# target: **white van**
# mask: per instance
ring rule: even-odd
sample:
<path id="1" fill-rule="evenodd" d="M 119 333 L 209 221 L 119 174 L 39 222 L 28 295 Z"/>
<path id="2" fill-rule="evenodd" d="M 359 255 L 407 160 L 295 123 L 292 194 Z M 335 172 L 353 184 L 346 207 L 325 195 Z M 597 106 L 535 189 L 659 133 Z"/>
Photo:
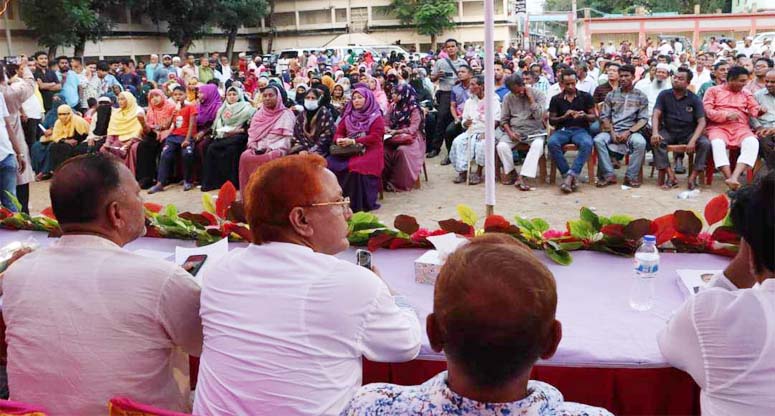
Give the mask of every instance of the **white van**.
<path id="1" fill-rule="evenodd" d="M 396 45 L 379 45 L 375 46 L 369 46 L 368 48 L 376 52 L 375 60 L 379 58 L 384 51 L 388 57 L 392 52 L 396 52 L 396 54 L 403 54 L 408 57 L 409 52 L 401 47 Z"/>
<path id="2" fill-rule="evenodd" d="M 276 73 L 280 75 L 283 71 L 288 70 L 290 59 L 297 59 L 305 53 L 303 52 L 308 52 L 315 51 L 323 53 L 327 52 L 329 48 L 296 48 L 294 49 L 284 49 L 279 52 L 278 57 L 276 68 Z"/>

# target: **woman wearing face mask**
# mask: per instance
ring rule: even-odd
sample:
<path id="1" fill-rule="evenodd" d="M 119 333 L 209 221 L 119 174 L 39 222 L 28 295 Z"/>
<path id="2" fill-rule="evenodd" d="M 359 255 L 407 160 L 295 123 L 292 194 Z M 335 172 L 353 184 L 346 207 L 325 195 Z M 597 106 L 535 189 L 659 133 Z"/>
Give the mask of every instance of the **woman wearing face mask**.
<path id="1" fill-rule="evenodd" d="M 329 108 L 321 104 L 323 93 L 320 89 L 313 88 L 306 95 L 304 103 L 305 110 L 297 116 L 294 131 L 294 138 L 292 141 L 291 153 L 294 154 L 305 151 L 319 154 L 324 157 L 328 156 L 330 147 L 335 129 L 335 121 Z"/>
<path id="2" fill-rule="evenodd" d="M 385 168 L 383 172 L 383 183 L 387 191 L 407 191 L 413 188 L 421 174 L 425 156 L 424 115 L 418 103 L 414 88 L 406 84 L 399 84 L 392 96 L 392 100 L 385 123 L 387 127 L 386 134 L 391 135 L 385 142 Z"/>
<path id="3" fill-rule="evenodd" d="M 233 86 L 227 90 L 226 100 L 218 111 L 213 128 L 214 138 L 207 150 L 204 163 L 202 191 L 207 191 L 220 188 L 227 180 L 232 182 L 235 186 L 239 186 L 239 167 L 240 155 L 245 149 L 248 139 L 247 126 L 256 111 L 249 102 L 245 100 L 241 90 Z"/>

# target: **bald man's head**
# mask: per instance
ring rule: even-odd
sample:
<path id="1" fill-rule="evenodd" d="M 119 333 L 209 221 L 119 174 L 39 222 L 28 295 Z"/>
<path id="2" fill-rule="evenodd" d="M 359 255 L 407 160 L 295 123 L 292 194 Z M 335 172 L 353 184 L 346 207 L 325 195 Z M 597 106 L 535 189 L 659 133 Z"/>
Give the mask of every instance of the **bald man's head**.
<path id="1" fill-rule="evenodd" d="M 765 85 L 770 95 L 775 95 L 775 70 L 771 70 L 769 71 L 768 71 L 765 77 Z"/>
<path id="2" fill-rule="evenodd" d="M 462 368 L 468 377 L 482 387 L 499 387 L 527 372 L 540 357 L 549 358 L 554 352 L 561 336 L 559 322 L 555 320 L 557 298 L 555 281 L 551 273 L 533 254 L 529 249 L 510 236 L 503 234 L 489 234 L 475 239 L 451 255 L 443 267 L 435 286 L 434 311 L 428 318 L 428 335 L 435 350 L 443 349 L 449 361 Z"/>

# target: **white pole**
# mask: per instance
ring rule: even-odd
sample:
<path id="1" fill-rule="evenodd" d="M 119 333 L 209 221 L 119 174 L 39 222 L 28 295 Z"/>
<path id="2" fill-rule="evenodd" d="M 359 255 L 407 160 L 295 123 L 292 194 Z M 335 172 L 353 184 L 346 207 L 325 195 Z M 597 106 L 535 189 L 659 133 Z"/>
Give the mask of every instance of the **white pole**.
<path id="1" fill-rule="evenodd" d="M 495 133 L 494 128 L 495 123 L 492 105 L 495 96 L 494 79 L 494 64 L 495 60 L 494 51 L 494 5 L 492 0 L 485 0 L 485 60 L 484 64 L 485 72 L 485 150 L 485 198 L 487 215 L 492 215 L 496 203 L 495 190 L 495 148 L 494 137 Z"/>

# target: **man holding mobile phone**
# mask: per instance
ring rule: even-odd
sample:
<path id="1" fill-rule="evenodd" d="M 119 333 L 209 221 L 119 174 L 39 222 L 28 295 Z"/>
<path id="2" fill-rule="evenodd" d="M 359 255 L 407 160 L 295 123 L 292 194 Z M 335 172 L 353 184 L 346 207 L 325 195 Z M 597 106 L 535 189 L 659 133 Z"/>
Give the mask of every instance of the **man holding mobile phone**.
<path id="1" fill-rule="evenodd" d="M 458 42 L 454 39 L 448 39 L 444 44 L 444 50 L 447 54 L 449 58 L 441 58 L 437 60 L 430 78 L 432 82 L 438 82 L 438 89 L 436 95 L 436 102 L 438 105 L 438 109 L 436 129 L 432 142 L 431 149 L 426 156 L 430 158 L 436 157 L 440 152 L 444 139 L 444 135 L 447 128 L 453 121 L 450 105 L 452 87 L 458 82 L 457 73 L 461 66 L 467 65 L 465 60 L 458 56 Z M 448 143 L 448 152 L 451 145 L 451 143 Z"/>

